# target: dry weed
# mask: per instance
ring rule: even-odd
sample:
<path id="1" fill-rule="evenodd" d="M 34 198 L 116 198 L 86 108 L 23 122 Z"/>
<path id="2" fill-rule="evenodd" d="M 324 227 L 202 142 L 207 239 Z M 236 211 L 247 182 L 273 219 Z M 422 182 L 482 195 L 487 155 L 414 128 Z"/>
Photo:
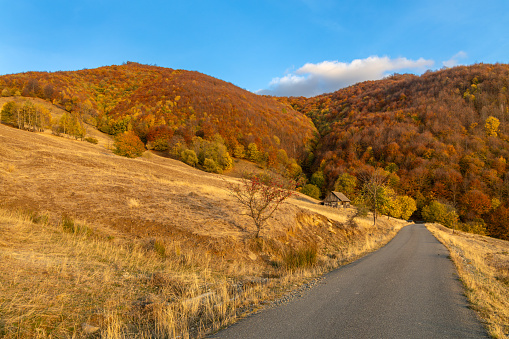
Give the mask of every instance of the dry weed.
<path id="1" fill-rule="evenodd" d="M 127 201 L 127 204 L 129 208 L 136 208 L 140 207 L 140 203 L 137 199 L 133 198 L 129 198 Z"/>
<path id="2" fill-rule="evenodd" d="M 478 235 L 456 231 L 453 235 L 451 230 L 437 224 L 427 224 L 428 229 L 450 250 L 451 257 L 466 288 L 467 297 L 485 324 L 490 334 L 497 338 L 509 338 L 509 284 L 507 280 L 509 273 L 509 242 Z"/>
<path id="3" fill-rule="evenodd" d="M 8 163 L 0 163 L 0 169 L 8 173 L 12 173 L 16 171 L 16 166 L 14 164 Z"/>

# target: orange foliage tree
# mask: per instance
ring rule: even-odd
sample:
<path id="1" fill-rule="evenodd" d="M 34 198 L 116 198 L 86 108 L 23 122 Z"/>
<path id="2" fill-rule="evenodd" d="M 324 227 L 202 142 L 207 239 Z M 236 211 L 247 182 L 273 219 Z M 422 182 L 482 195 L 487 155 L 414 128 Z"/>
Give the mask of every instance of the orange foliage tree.
<path id="1" fill-rule="evenodd" d="M 127 131 L 123 133 L 116 136 L 114 146 L 115 147 L 114 152 L 115 154 L 123 156 L 130 158 L 133 158 L 141 156 L 145 150 L 145 146 L 137 135 L 132 131 Z"/>

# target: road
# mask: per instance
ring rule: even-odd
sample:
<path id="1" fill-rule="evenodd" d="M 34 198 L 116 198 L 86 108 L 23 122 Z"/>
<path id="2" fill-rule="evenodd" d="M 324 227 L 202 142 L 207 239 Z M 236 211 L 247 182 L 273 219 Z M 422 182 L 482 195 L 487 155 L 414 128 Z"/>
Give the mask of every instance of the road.
<path id="1" fill-rule="evenodd" d="M 288 303 L 267 309 L 247 318 L 216 334 L 211 338 L 392 338 L 489 338 L 463 294 L 463 287 L 458 278 L 447 249 L 421 224 L 404 227 L 389 244 L 359 260 L 327 274 L 319 284 Z"/>

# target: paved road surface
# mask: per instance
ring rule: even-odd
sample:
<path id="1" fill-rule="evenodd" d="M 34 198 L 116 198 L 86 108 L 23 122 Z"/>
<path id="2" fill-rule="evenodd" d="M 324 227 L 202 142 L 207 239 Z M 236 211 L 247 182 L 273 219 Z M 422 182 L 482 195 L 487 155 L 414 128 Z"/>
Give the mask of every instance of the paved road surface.
<path id="1" fill-rule="evenodd" d="M 484 338 L 488 337 L 463 294 L 463 288 L 457 277 L 453 264 L 448 258 L 449 252 L 423 225 L 418 224 L 405 227 L 398 234 L 387 246 L 351 264 L 329 273 L 317 286 L 309 290 L 289 303 L 268 309 L 245 319 L 216 334 L 213 338 L 396 338 Z"/>

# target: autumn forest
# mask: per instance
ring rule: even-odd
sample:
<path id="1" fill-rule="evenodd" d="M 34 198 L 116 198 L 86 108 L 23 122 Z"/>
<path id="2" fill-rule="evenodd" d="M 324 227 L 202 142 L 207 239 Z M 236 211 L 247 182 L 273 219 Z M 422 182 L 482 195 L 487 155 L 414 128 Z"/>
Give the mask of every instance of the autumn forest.
<path id="1" fill-rule="evenodd" d="M 333 190 L 344 191 L 356 205 L 366 203 L 362 183 L 364 173 L 383 172 L 387 178 L 387 202 L 393 197 L 406 197 L 416 203 L 411 219 L 441 222 L 447 226 L 509 240 L 509 74 L 509 64 L 480 64 L 443 69 L 421 75 L 395 74 L 381 80 L 365 82 L 312 98 L 259 96 L 224 81 L 196 72 L 177 70 L 129 62 L 123 65 L 69 72 L 32 72 L 0 76 L 0 90 L 3 97 L 38 97 L 64 109 L 68 114 L 54 122 L 43 107 L 8 103 L 2 109 L 1 122 L 15 127 L 32 130 L 50 128 L 57 134 L 68 134 L 80 139 L 87 138 L 85 124 L 92 125 L 104 132 L 116 136 L 116 153 L 127 156 L 136 156 L 147 149 L 159 151 L 206 171 L 220 173 L 233 167 L 233 158 L 243 158 L 274 170 L 296 181 L 302 192 L 318 198 Z"/>

